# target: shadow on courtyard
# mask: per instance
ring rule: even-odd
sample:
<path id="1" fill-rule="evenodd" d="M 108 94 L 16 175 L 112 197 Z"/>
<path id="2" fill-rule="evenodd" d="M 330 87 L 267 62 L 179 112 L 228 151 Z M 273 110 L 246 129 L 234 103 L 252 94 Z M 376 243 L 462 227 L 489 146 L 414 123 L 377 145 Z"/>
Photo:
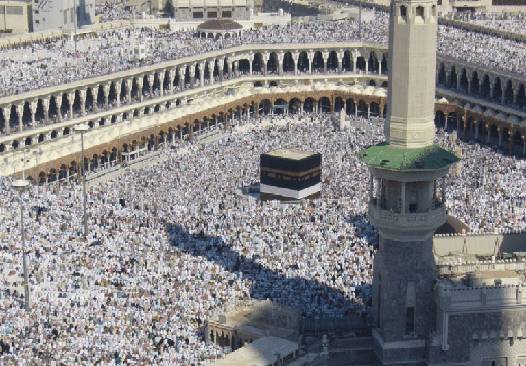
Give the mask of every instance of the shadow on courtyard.
<path id="1" fill-rule="evenodd" d="M 359 309 L 346 312 L 343 319 L 339 316 L 335 316 L 323 310 L 325 304 L 337 302 L 343 308 L 349 308 L 351 301 L 340 291 L 316 280 L 311 280 L 298 277 L 288 277 L 283 273 L 268 268 L 260 263 L 259 256 L 255 255 L 251 258 L 238 252 L 232 248 L 219 237 L 206 236 L 202 233 L 198 234 L 190 234 L 182 225 L 167 223 L 165 229 L 172 245 L 180 251 L 215 262 L 226 270 L 237 274 L 252 283 L 250 294 L 252 299 L 263 300 L 270 299 L 281 305 L 291 307 L 300 312 L 303 318 L 301 328 L 304 333 L 309 333 L 315 327 L 317 332 L 338 333 L 351 331 L 359 335 L 367 335 L 366 316 Z M 279 247 L 276 247 L 271 255 L 279 262 Z M 365 299 L 367 291 L 357 288 L 357 294 Z M 290 269 L 294 269 L 298 266 L 294 264 Z M 282 272 L 286 272 L 289 268 L 283 268 Z M 321 324 L 325 324 L 325 329 Z"/>

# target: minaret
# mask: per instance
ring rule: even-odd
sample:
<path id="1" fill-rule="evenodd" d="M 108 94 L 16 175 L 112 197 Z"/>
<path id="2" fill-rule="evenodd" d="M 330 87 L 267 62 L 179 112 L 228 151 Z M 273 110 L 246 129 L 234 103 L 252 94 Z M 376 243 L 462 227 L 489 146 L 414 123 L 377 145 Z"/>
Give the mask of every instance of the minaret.
<path id="1" fill-rule="evenodd" d="M 370 167 L 371 179 L 369 218 L 379 231 L 379 248 L 374 265 L 373 296 L 373 317 L 375 321 L 373 332 L 375 353 L 378 365 L 401 364 L 424 364 L 427 338 L 434 326 L 433 284 L 437 277 L 432 248 L 433 232 L 445 222 L 446 214 L 443 202 L 444 195 L 438 195 L 437 180 L 448 174 L 449 166 L 457 160 L 456 156 L 434 144 L 434 116 L 437 25 L 437 8 L 435 0 L 395 0 L 391 2 L 389 48 L 389 65 L 388 114 L 384 128 L 386 142 L 370 147 L 361 153 L 361 159 Z"/>

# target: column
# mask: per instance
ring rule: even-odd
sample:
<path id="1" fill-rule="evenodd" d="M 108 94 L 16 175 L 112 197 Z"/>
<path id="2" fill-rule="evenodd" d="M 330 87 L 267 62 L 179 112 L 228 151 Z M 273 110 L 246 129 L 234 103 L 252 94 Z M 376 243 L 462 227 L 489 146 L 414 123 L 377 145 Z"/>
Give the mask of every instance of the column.
<path id="1" fill-rule="evenodd" d="M 519 86 L 517 85 L 516 84 L 513 88 L 513 105 L 516 105 L 517 103 L 518 96 L 519 90 Z"/>
<path id="2" fill-rule="evenodd" d="M 147 73 L 148 89 L 148 90 L 151 96 L 153 95 L 153 84 L 155 79 L 155 75 L 152 73 L 148 74 Z"/>
<path id="3" fill-rule="evenodd" d="M 338 73 L 342 73 L 343 69 L 343 64 L 344 52 L 343 50 L 339 50 L 337 53 L 338 71 Z"/>
<path id="4" fill-rule="evenodd" d="M 283 69 L 284 53 L 285 52 L 281 51 L 277 53 L 278 63 L 278 73 L 279 75 L 283 75 Z"/>
<path id="5" fill-rule="evenodd" d="M 138 90 L 138 91 L 140 102 L 142 102 L 144 98 L 143 93 L 143 77 L 139 77 L 136 79 Z"/>
<path id="6" fill-rule="evenodd" d="M 502 130 L 499 126 L 497 129 L 498 135 L 498 146 L 501 147 L 502 143 Z"/>
<path id="7" fill-rule="evenodd" d="M 252 52 L 251 51 L 248 58 L 249 64 L 249 74 L 251 77 L 253 72 L 252 65 L 254 58 L 254 53 Z"/>
<path id="8" fill-rule="evenodd" d="M 35 120 L 35 116 L 38 105 L 38 99 L 35 99 L 31 101 L 30 105 L 31 117 L 31 121 L 32 125 L 35 125 L 36 121 Z"/>
<path id="9" fill-rule="evenodd" d="M 267 64 L 269 60 L 270 56 L 269 52 L 266 52 L 262 54 L 263 71 L 263 75 L 267 76 Z"/>
<path id="10" fill-rule="evenodd" d="M 16 105 L 16 109 L 18 121 L 19 131 L 23 131 L 23 121 L 22 117 L 23 117 L 24 104 L 22 103 L 23 104 L 18 104 Z"/>
<path id="11" fill-rule="evenodd" d="M 505 103 L 505 94 L 504 89 L 503 91 L 501 87 L 501 92 L 500 103 L 504 105 Z"/>
<path id="12" fill-rule="evenodd" d="M 367 103 L 367 117 L 369 120 L 370 116 L 370 103 Z"/>
<path id="13" fill-rule="evenodd" d="M 44 97 L 46 98 L 42 98 L 43 111 L 44 115 L 44 122 L 47 123 L 49 122 L 49 111 L 50 97 Z"/>
<path id="14" fill-rule="evenodd" d="M 365 58 L 367 57 L 364 57 L 365 65 L 365 74 L 368 74 L 369 73 L 368 68 L 369 61 L 369 57 Z"/>
<path id="15" fill-rule="evenodd" d="M 164 84 L 165 74 L 165 70 L 162 71 L 158 73 L 159 77 L 158 75 L 159 82 L 159 86 L 160 96 L 163 97 L 164 95 Z"/>
<path id="16" fill-rule="evenodd" d="M 73 106 L 75 99 L 75 92 L 73 92 L 67 94 L 67 98 L 69 105 L 69 114 L 71 120 L 73 117 Z"/>
<path id="17" fill-rule="evenodd" d="M 381 75 L 382 73 L 382 64 L 381 60 L 379 60 L 378 65 L 378 75 Z M 383 55 L 382 58 L 383 60 Z"/>
<path id="18" fill-rule="evenodd" d="M 486 143 L 488 143 L 489 145 L 490 141 L 490 133 L 491 133 L 489 125 L 486 124 L 487 134 L 486 139 Z"/>
<path id="19" fill-rule="evenodd" d="M 309 69 L 308 70 L 309 74 L 312 74 L 312 65 L 314 57 L 314 52 L 313 50 L 309 50 L 309 52 L 307 52 L 308 61 L 309 65 Z"/>
<path id="20" fill-rule="evenodd" d="M 204 80 L 205 62 L 203 61 L 204 62 L 200 62 L 199 65 L 200 82 L 200 86 L 203 87 L 205 85 Z"/>
<path id="21" fill-rule="evenodd" d="M 86 101 L 87 89 L 85 88 L 79 90 L 80 103 L 80 107 L 81 115 L 84 116 L 86 115 L 86 110 L 85 105 Z"/>
<path id="22" fill-rule="evenodd" d="M 132 103 L 131 98 L 132 98 L 131 93 L 132 93 L 133 79 L 131 78 L 125 80 L 126 86 L 127 99 L 127 103 L 130 104 Z"/>
<path id="23" fill-rule="evenodd" d="M 478 120 L 474 120 L 473 123 L 474 132 L 474 136 L 475 140 L 478 140 L 479 136 Z"/>
<path id="24" fill-rule="evenodd" d="M 176 69 L 173 69 L 173 68 L 169 70 L 168 74 L 169 82 L 168 81 L 169 89 L 166 91 L 171 94 L 172 94 L 173 90 L 173 81 L 176 75 Z"/>
<path id="25" fill-rule="evenodd" d="M 179 89 L 182 90 L 184 89 L 184 82 L 185 74 L 182 67 L 180 67 L 177 69 L 177 73 L 179 77 Z"/>
<path id="26" fill-rule="evenodd" d="M 62 121 L 62 115 L 61 111 L 62 101 L 62 95 L 55 95 L 55 99 L 57 108 L 57 112 L 58 120 L 61 121 Z"/>
<path id="27" fill-rule="evenodd" d="M 358 104 L 356 101 L 354 104 L 354 115 L 357 116 L 358 112 Z"/>
<path id="28" fill-rule="evenodd" d="M 291 53 L 293 59 L 294 67 L 293 71 L 296 76 L 299 72 L 298 64 L 299 60 L 299 51 L 295 51 Z"/>
<path id="29" fill-rule="evenodd" d="M 104 99 L 104 108 L 106 111 L 109 110 L 109 94 L 111 86 L 111 83 L 107 83 L 103 85 Z"/>
<path id="30" fill-rule="evenodd" d="M 223 76 L 224 66 L 224 60 L 219 60 L 218 63 L 218 72 L 220 81 L 223 81 L 224 75 Z"/>
<path id="31" fill-rule="evenodd" d="M 323 59 L 324 63 L 323 69 L 325 74 L 326 72 L 327 74 L 327 64 L 329 56 L 329 52 L 327 51 L 323 51 L 322 54 Z"/>
<path id="32" fill-rule="evenodd" d="M 9 134 L 11 132 L 10 129 L 10 123 L 11 111 L 11 107 L 9 104 L 8 106 L 4 106 L 2 111 L 5 122 L 5 130 L 6 134 Z"/>
<path id="33" fill-rule="evenodd" d="M 211 60 L 213 61 L 208 61 L 209 77 L 210 85 L 213 85 L 214 83 L 214 77 L 213 73 L 214 71 L 215 61 Z"/>
<path id="34" fill-rule="evenodd" d="M 115 104 L 116 102 L 116 107 L 120 107 L 121 104 L 120 93 L 121 88 L 119 87 L 118 89 L 116 86 L 116 97 Z M 121 84 L 120 82 L 119 85 Z"/>
<path id="35" fill-rule="evenodd" d="M 522 135 L 521 138 L 522 138 L 523 146 L 522 154 L 525 155 L 526 155 L 526 136 Z"/>

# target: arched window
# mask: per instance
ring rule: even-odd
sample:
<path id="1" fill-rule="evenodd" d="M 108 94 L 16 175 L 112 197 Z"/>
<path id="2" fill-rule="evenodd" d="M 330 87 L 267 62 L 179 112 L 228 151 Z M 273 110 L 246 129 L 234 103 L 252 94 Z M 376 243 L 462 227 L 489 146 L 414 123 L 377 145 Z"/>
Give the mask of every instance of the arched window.
<path id="1" fill-rule="evenodd" d="M 418 24 L 424 24 L 425 22 L 424 11 L 424 7 L 422 6 L 417 6 L 415 10 L 415 15 L 416 15 L 415 19 L 415 23 Z"/>
<path id="2" fill-rule="evenodd" d="M 402 23 L 406 23 L 407 21 L 407 8 L 405 5 L 401 5 L 399 9 L 399 22 Z"/>
<path id="3" fill-rule="evenodd" d="M 400 8 L 400 16 L 406 18 L 407 16 L 407 7 L 405 5 L 401 5 Z"/>

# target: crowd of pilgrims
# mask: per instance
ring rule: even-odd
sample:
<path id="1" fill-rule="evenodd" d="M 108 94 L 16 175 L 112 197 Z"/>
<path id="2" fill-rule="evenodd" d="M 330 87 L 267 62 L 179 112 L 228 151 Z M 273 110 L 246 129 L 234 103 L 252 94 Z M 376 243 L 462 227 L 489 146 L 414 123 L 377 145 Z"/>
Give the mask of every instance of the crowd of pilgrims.
<path id="1" fill-rule="evenodd" d="M 447 16 L 449 18 L 483 26 L 487 28 L 522 34 L 526 25 L 526 15 L 524 12 L 514 13 L 502 13 L 480 12 L 457 12 Z"/>
<path id="2" fill-rule="evenodd" d="M 70 38 L 51 41 L 36 42 L 16 48 L 3 50 L 0 54 L 0 68 L 4 71 L 0 75 L 0 95 L 10 95 L 33 89 L 62 84 L 76 80 L 115 72 L 136 67 L 203 53 L 209 51 L 253 43 L 296 43 L 338 41 L 355 41 L 360 40 L 383 44 L 387 44 L 388 24 L 388 16 L 386 12 L 375 11 L 373 21 L 359 23 L 355 21 L 316 21 L 305 23 L 295 23 L 285 26 L 268 26 L 257 29 L 244 30 L 241 37 L 221 40 L 197 38 L 194 31 L 157 30 L 148 28 L 130 27 L 79 35 L 75 52 L 75 42 Z M 526 46 L 523 42 L 509 41 L 491 35 L 440 25 L 438 39 L 438 53 L 452 58 L 523 75 L 526 66 Z M 140 60 L 135 59 L 131 52 L 137 45 L 145 45 L 146 57 Z"/>
<path id="3" fill-rule="evenodd" d="M 19 194 L 10 188 L 11 178 L 1 178 L 0 253 L 2 259 L 0 303 L 0 364 L 5 366 L 41 364 L 71 365 L 78 364 L 201 365 L 225 351 L 203 340 L 203 325 L 208 317 L 240 300 L 267 299 L 296 309 L 305 317 L 319 316 L 337 318 L 366 310 L 370 295 L 373 259 L 379 237 L 367 219 L 369 176 L 367 168 L 356 156 L 361 149 L 382 140 L 382 119 L 352 117 L 349 129 L 341 131 L 335 128 L 328 113 L 253 118 L 212 142 L 180 141 L 174 146 L 161 148 L 161 155 L 144 166 L 131 166 L 92 182 L 88 185 L 88 239 L 82 239 L 82 186 L 73 182 L 33 186 L 23 195 L 31 296 L 30 311 L 23 308 Z M 460 175 L 447 178 L 447 206 L 450 213 L 462 219 L 476 232 L 521 230 L 526 227 L 525 212 L 524 162 L 486 147 L 456 140 L 453 134 L 438 132 L 437 142 L 461 153 L 463 160 Z M 323 157 L 322 198 L 297 203 L 261 202 L 241 189 L 257 181 L 260 153 L 284 147 L 320 152 Z"/>

